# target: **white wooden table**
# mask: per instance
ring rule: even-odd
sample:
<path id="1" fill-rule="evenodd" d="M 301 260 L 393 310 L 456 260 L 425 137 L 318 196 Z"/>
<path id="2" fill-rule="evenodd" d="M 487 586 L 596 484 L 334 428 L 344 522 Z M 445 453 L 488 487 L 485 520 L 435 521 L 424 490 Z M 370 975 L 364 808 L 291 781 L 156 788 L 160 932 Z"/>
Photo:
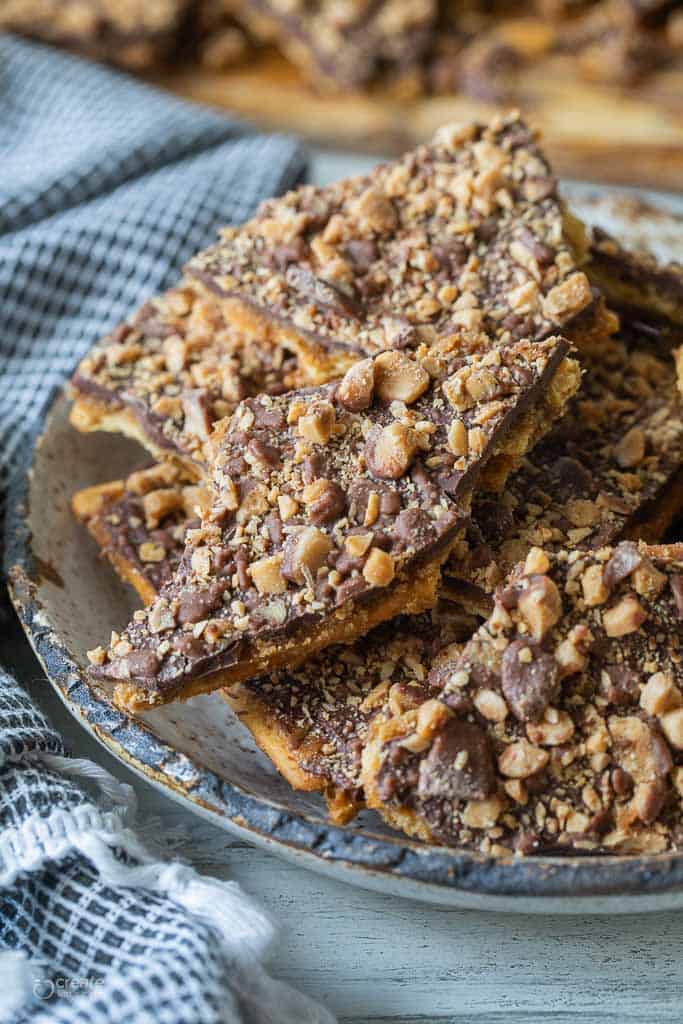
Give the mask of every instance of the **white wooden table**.
<path id="1" fill-rule="evenodd" d="M 683 1022 L 683 913 L 602 917 L 550 917 L 488 914 L 440 909 L 357 889 L 308 872 L 248 846 L 186 811 L 116 761 L 69 716 L 29 653 L 22 652 L 16 634 L 0 630 L 0 654 L 19 661 L 20 676 L 60 730 L 74 755 L 92 758 L 135 787 L 140 801 L 140 819 L 158 837 L 165 834 L 181 855 L 207 874 L 233 878 L 262 902 L 281 925 L 281 938 L 271 963 L 272 972 L 325 1003 L 346 1024 L 442 1024 L 460 1022 L 535 1024 L 539 1021 L 600 1024 Z M 357 158 L 318 155 L 314 162 L 314 179 L 323 182 L 359 168 Z"/>

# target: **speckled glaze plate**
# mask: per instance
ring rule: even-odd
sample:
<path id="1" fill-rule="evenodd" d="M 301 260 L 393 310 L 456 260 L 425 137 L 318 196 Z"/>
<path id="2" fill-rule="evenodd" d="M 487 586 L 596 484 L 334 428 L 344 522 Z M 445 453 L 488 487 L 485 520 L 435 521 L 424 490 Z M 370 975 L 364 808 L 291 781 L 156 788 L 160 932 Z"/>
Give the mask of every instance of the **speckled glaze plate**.
<path id="1" fill-rule="evenodd" d="M 114 708 L 105 689 L 92 690 L 84 676 L 85 652 L 127 622 L 135 605 L 131 594 L 116 578 L 71 514 L 68 501 L 76 489 L 124 475 L 145 458 L 141 450 L 122 438 L 106 434 L 80 435 L 68 425 L 69 400 L 60 391 L 47 406 L 38 437 L 22 471 L 13 482 L 9 514 L 8 564 L 13 600 L 28 637 L 51 682 L 75 717 L 121 760 L 189 808 L 230 832 L 312 869 L 357 885 L 443 905 L 501 911 L 558 913 L 627 912 L 683 907 L 683 854 L 642 857 L 552 857 L 500 859 L 413 842 L 385 828 L 374 815 L 364 814 L 344 828 L 329 825 L 322 800 L 290 789 L 252 742 L 249 735 L 218 695 L 201 696 L 132 718 Z M 600 190 L 566 186 L 579 214 L 630 241 L 646 242 L 661 257 L 683 259 L 683 198 L 658 196 L 655 207 L 643 208 L 640 195 L 609 196 Z"/>

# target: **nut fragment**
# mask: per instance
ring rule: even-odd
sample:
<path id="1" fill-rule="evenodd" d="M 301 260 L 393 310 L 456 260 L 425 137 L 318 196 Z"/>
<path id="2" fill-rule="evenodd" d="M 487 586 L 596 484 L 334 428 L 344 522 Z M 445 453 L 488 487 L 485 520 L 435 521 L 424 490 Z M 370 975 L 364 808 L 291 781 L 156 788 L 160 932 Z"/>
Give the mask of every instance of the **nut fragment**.
<path id="1" fill-rule="evenodd" d="M 523 806 L 528 802 L 528 793 L 522 781 L 517 779 L 509 779 L 504 782 L 503 787 L 508 796 L 517 803 Z"/>
<path id="2" fill-rule="evenodd" d="M 647 618 L 647 613 L 634 595 L 628 594 L 618 604 L 603 613 L 603 625 L 607 636 L 612 638 L 627 635 L 638 630 Z"/>
<path id="3" fill-rule="evenodd" d="M 373 546 L 363 568 L 363 576 L 368 583 L 373 586 L 383 587 L 388 585 L 393 580 L 395 573 L 394 561 L 391 555 L 379 548 Z"/>
<path id="4" fill-rule="evenodd" d="M 638 466 L 643 460 L 645 456 L 646 444 L 646 437 L 642 428 L 635 426 L 624 435 L 615 446 L 614 453 L 617 463 L 623 468 L 632 468 Z"/>
<path id="5" fill-rule="evenodd" d="M 164 339 L 162 346 L 167 368 L 173 375 L 178 375 L 186 367 L 189 352 L 187 343 L 178 335 L 172 335 Z"/>
<path id="6" fill-rule="evenodd" d="M 584 272 L 577 271 L 550 290 L 543 300 L 543 314 L 557 323 L 561 323 L 570 317 L 576 316 L 594 300 L 590 284 Z"/>
<path id="7" fill-rule="evenodd" d="M 551 578 L 545 575 L 528 577 L 528 585 L 519 598 L 518 605 L 520 613 L 529 627 L 534 640 L 541 641 L 557 622 L 562 614 L 562 601 L 557 587 Z"/>
<path id="8" fill-rule="evenodd" d="M 138 551 L 139 558 L 142 562 L 151 563 L 155 563 L 162 562 L 166 556 L 166 551 L 163 545 L 147 541 L 140 544 Z"/>
<path id="9" fill-rule="evenodd" d="M 546 574 L 550 568 L 550 561 L 546 553 L 540 547 L 532 547 L 528 553 L 525 561 L 524 570 L 524 574 L 528 576 L 541 574 Z"/>
<path id="10" fill-rule="evenodd" d="M 399 422 L 392 422 L 370 438 L 366 447 L 366 455 L 367 463 L 372 473 L 380 479 L 399 479 L 405 474 L 410 466 L 417 449 L 414 431 Z"/>
<path id="11" fill-rule="evenodd" d="M 177 482 L 179 471 L 172 463 L 162 462 L 148 468 L 131 473 L 126 480 L 126 490 L 139 495 L 144 495 L 152 491 L 168 487 Z"/>
<path id="12" fill-rule="evenodd" d="M 634 716 L 617 717 L 613 716 L 608 719 L 608 728 L 616 750 L 619 766 L 637 782 L 643 782 L 666 776 L 672 768 L 671 756 L 662 737 L 645 722 Z"/>
<path id="13" fill-rule="evenodd" d="M 501 774 L 509 778 L 522 779 L 528 778 L 544 768 L 548 764 L 549 758 L 548 752 L 531 744 L 525 738 L 509 745 L 498 758 L 498 767 Z"/>
<path id="14" fill-rule="evenodd" d="M 280 495 L 278 498 L 278 508 L 281 519 L 285 521 L 293 517 L 297 514 L 299 507 L 298 502 L 287 495 Z"/>
<path id="15" fill-rule="evenodd" d="M 659 719 L 662 730 L 670 744 L 677 750 L 683 750 L 683 708 L 678 708 L 667 712 L 663 715 Z"/>
<path id="16" fill-rule="evenodd" d="M 575 499 L 566 503 L 565 509 L 567 517 L 574 526 L 579 527 L 591 526 L 595 524 L 600 517 L 601 512 L 595 502 L 585 499 Z"/>
<path id="17" fill-rule="evenodd" d="M 581 582 L 585 604 L 591 607 L 595 607 L 605 603 L 609 596 L 609 591 L 604 581 L 603 568 L 602 564 L 593 564 L 588 567 L 581 577 Z"/>
<path id="18" fill-rule="evenodd" d="M 287 583 L 282 573 L 282 566 L 283 556 L 281 552 L 261 559 L 251 564 L 249 571 L 255 585 L 260 594 L 275 594 L 285 592 Z"/>
<path id="19" fill-rule="evenodd" d="M 386 401 L 399 401 L 410 404 L 416 401 L 429 387 L 429 377 L 426 371 L 420 364 L 397 351 L 388 350 L 375 358 L 375 389 L 380 398 Z"/>
<path id="20" fill-rule="evenodd" d="M 641 821 L 647 824 L 652 823 L 657 817 L 661 811 L 666 793 L 666 789 L 659 780 L 639 783 L 635 790 L 630 807 Z"/>
<path id="21" fill-rule="evenodd" d="M 365 534 L 354 534 L 346 538 L 345 543 L 345 549 L 353 559 L 363 557 L 371 545 L 373 540 L 373 533 L 367 533 Z"/>
<path id="22" fill-rule="evenodd" d="M 498 381 L 492 372 L 484 367 L 479 368 L 474 368 L 467 376 L 465 382 L 465 388 L 467 392 L 474 401 L 479 402 L 492 399 L 498 391 Z"/>
<path id="23" fill-rule="evenodd" d="M 468 439 L 467 430 L 462 420 L 455 418 L 449 428 L 447 438 L 449 450 L 458 457 L 468 456 Z"/>
<path id="24" fill-rule="evenodd" d="M 662 591 L 667 582 L 667 576 L 659 571 L 648 559 L 644 559 L 633 575 L 633 585 L 636 593 L 651 601 L 655 600 Z"/>
<path id="25" fill-rule="evenodd" d="M 561 678 L 565 678 L 582 671 L 585 667 L 587 662 L 587 649 L 594 637 L 585 625 L 579 624 L 571 629 L 568 635 L 558 646 L 555 652 L 555 657 L 559 666 Z"/>
<path id="26" fill-rule="evenodd" d="M 395 226 L 397 221 L 397 213 L 390 199 L 374 188 L 367 188 L 353 204 L 353 213 L 359 219 L 360 223 L 374 232 L 380 233 L 392 230 Z"/>
<path id="27" fill-rule="evenodd" d="M 640 697 L 640 706 L 649 714 L 655 717 L 680 706 L 683 702 L 683 698 L 670 673 L 658 672 L 653 674 L 643 688 Z"/>
<path id="28" fill-rule="evenodd" d="M 478 712 L 485 718 L 491 721 L 498 722 L 504 721 L 508 714 L 507 704 L 501 695 L 497 693 L 493 690 L 484 688 L 477 691 L 474 697 L 474 705 Z"/>
<path id="29" fill-rule="evenodd" d="M 309 526 L 288 538 L 283 550 L 282 573 L 285 578 L 299 584 L 306 582 L 306 575 L 313 576 L 324 563 L 332 548 L 332 541 L 324 532 L 314 526 Z"/>
<path id="30" fill-rule="evenodd" d="M 191 389 L 182 393 L 181 398 L 182 406 L 185 417 L 185 429 L 189 434 L 193 434 L 203 440 L 207 440 L 211 432 L 212 420 L 210 409 L 210 403 L 207 393 L 204 389 Z"/>
<path id="31" fill-rule="evenodd" d="M 176 623 L 175 616 L 166 599 L 160 597 L 152 606 L 149 612 L 148 619 L 148 624 L 150 632 L 154 634 L 173 629 Z"/>
<path id="32" fill-rule="evenodd" d="M 375 361 L 369 358 L 360 361 L 352 366 L 339 383 L 336 394 L 338 400 L 343 407 L 352 412 L 359 412 L 368 408 L 372 404 L 375 376 Z"/>
<path id="33" fill-rule="evenodd" d="M 179 489 L 171 488 L 166 488 L 153 491 L 144 495 L 142 502 L 147 529 L 151 530 L 156 529 L 165 517 L 181 508 L 183 503 L 182 494 Z"/>
<path id="34" fill-rule="evenodd" d="M 573 720 L 568 713 L 551 708 L 547 708 L 543 720 L 536 723 L 528 723 L 526 727 L 527 736 L 532 743 L 544 746 L 556 746 L 567 742 L 573 736 L 575 729 Z"/>
<path id="35" fill-rule="evenodd" d="M 91 664 L 100 666 L 103 665 L 106 659 L 106 652 L 102 646 L 98 646 L 86 652 L 86 656 Z"/>
<path id="36" fill-rule="evenodd" d="M 329 441 L 336 421 L 336 415 L 333 405 L 326 401 L 316 402 L 310 410 L 298 419 L 298 427 L 299 435 L 305 439 L 314 443 L 326 445 Z"/>
<path id="37" fill-rule="evenodd" d="M 192 553 L 191 560 L 191 565 L 193 572 L 202 577 L 208 578 L 211 571 L 211 553 L 209 548 L 204 545 L 196 547 Z"/>
<path id="38" fill-rule="evenodd" d="M 462 815 L 463 824 L 470 828 L 492 829 L 505 808 L 505 801 L 496 795 L 482 800 L 470 800 L 466 805 Z"/>

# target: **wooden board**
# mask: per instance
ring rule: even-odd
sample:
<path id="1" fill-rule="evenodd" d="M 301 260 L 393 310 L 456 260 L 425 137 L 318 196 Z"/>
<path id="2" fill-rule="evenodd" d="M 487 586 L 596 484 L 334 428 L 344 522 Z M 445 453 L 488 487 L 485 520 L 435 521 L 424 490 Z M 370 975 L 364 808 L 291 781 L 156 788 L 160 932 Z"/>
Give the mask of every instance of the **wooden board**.
<path id="1" fill-rule="evenodd" d="M 683 69 L 666 70 L 651 76 L 644 84 L 628 91 L 603 84 L 576 81 L 570 60 L 559 57 L 547 57 L 517 73 L 507 106 L 519 106 L 543 132 L 546 148 L 559 173 L 565 177 L 683 191 Z M 449 120 L 488 118 L 497 108 L 462 95 L 404 98 L 387 90 L 370 94 L 318 95 L 282 56 L 263 50 L 238 67 L 216 73 L 187 65 L 154 78 L 155 83 L 181 96 L 235 112 L 266 128 L 294 132 L 317 144 L 358 151 L 392 155 L 430 137 L 436 127 Z"/>

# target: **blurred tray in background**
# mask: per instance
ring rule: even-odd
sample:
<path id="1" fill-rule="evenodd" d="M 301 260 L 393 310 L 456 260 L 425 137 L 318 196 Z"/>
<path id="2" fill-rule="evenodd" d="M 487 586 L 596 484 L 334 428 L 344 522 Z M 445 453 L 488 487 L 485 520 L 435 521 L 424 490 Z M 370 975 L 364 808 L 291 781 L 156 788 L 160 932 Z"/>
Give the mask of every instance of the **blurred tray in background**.
<path id="1" fill-rule="evenodd" d="M 544 133 L 544 148 L 561 176 L 618 184 L 635 185 L 683 192 L 683 69 L 670 68 L 651 74 L 636 86 L 628 88 L 577 80 L 572 60 L 561 56 L 548 56 L 520 69 L 513 77 L 506 107 L 519 106 Z M 445 120 L 488 119 L 496 106 L 461 94 L 411 97 L 400 94 L 400 90 L 378 89 L 366 94 L 317 95 L 292 65 L 277 53 L 265 50 L 252 53 L 246 62 L 219 72 L 192 66 L 181 66 L 154 76 L 152 81 L 178 95 L 235 112 L 265 128 L 292 132 L 323 146 L 392 155 L 428 138 Z"/>

